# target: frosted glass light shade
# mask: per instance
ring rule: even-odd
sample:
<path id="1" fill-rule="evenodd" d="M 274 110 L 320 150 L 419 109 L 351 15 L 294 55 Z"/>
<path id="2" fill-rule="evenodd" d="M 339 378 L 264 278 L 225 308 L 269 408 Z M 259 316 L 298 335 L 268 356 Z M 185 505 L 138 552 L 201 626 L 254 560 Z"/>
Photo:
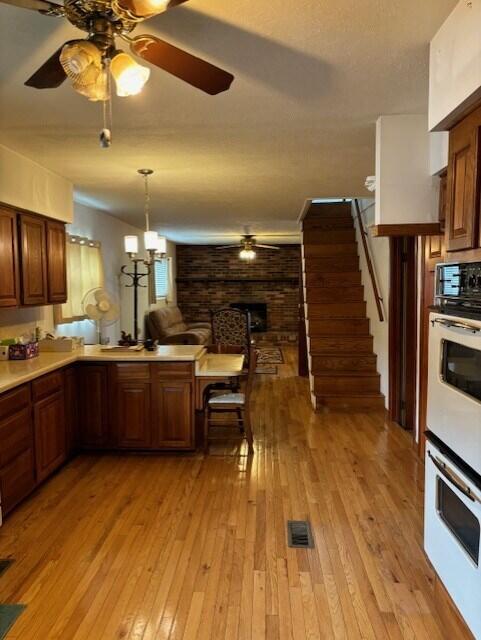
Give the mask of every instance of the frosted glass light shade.
<path id="1" fill-rule="evenodd" d="M 165 11 L 169 4 L 169 0 L 119 0 L 119 5 L 131 12 L 136 16 L 140 18 L 144 18 L 159 14 Z"/>
<path id="2" fill-rule="evenodd" d="M 146 231 L 144 234 L 144 243 L 146 251 L 156 251 L 158 246 L 158 236 L 157 232 L 153 231 Z"/>
<path id="3" fill-rule="evenodd" d="M 141 92 L 150 75 L 150 69 L 138 64 L 132 57 L 123 52 L 118 54 L 112 59 L 110 69 L 116 83 L 117 95 L 121 97 L 136 95 Z"/>
<path id="4" fill-rule="evenodd" d="M 159 236 L 158 237 L 158 241 L 157 252 L 160 254 L 166 254 L 167 250 L 167 242 L 165 237 Z"/>
<path id="5" fill-rule="evenodd" d="M 242 249 L 239 254 L 239 257 L 243 260 L 250 261 L 255 259 L 256 257 L 256 253 L 254 250 L 250 249 Z"/>
<path id="6" fill-rule="evenodd" d="M 125 252 L 131 254 L 137 254 L 138 252 L 138 237 L 134 235 L 124 236 L 124 244 Z"/>

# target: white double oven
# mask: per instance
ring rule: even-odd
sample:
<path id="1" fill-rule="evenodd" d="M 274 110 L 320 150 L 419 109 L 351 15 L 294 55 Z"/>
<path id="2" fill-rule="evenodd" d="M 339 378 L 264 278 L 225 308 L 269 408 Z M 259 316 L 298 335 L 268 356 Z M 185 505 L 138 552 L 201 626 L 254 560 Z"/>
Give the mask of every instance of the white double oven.
<path id="1" fill-rule="evenodd" d="M 424 543 L 426 552 L 439 576 L 475 637 L 481 640 L 481 312 L 477 318 L 475 296 L 466 296 L 467 306 L 443 304 L 449 299 L 457 296 L 446 296 L 446 300 L 441 296 L 439 312 L 433 312 L 430 317 L 427 426 L 425 505 Z M 459 269 L 459 275 L 454 277 L 455 291 L 461 292 L 458 298 L 462 299 L 462 285 L 468 288 L 468 276 Z M 443 280 L 450 271 L 439 269 L 437 279 L 437 293 L 442 292 Z M 471 280 L 471 290 L 479 288 L 481 304 L 481 281 Z"/>

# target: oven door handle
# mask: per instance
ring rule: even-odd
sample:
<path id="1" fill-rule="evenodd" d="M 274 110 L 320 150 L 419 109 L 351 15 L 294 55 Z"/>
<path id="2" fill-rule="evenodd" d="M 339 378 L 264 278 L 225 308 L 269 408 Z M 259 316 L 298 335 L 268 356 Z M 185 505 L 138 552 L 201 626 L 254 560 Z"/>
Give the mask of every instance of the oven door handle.
<path id="1" fill-rule="evenodd" d="M 445 463 L 435 456 L 434 457 L 428 449 L 428 455 L 431 460 L 440 473 L 448 480 L 464 495 L 469 499 L 474 502 L 480 502 L 476 495 L 472 493 L 470 489 L 454 472 L 449 469 Z"/>
<path id="2" fill-rule="evenodd" d="M 474 334 L 479 333 L 481 329 L 475 326 L 465 323 L 457 321 L 441 319 L 440 318 L 436 318 L 431 321 L 433 327 L 438 324 L 445 326 L 449 328 L 459 328 Z"/>

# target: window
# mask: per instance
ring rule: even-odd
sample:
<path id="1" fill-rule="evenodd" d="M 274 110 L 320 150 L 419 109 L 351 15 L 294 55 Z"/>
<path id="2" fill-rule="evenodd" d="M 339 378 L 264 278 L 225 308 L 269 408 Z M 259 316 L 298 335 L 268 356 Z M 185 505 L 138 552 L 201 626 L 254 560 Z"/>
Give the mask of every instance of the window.
<path id="1" fill-rule="evenodd" d="M 103 264 L 100 243 L 76 236 L 68 236 L 67 243 L 67 290 L 68 296 L 67 303 L 55 307 L 55 324 L 69 323 L 85 319 L 82 306 L 82 302 L 85 295 L 91 289 L 104 286 Z"/>
<path id="2" fill-rule="evenodd" d="M 169 294 L 169 284 L 170 276 L 169 272 L 170 268 L 170 262 L 168 258 L 167 259 L 157 260 L 155 262 L 154 280 L 155 282 L 155 296 L 156 300 L 163 299 L 167 298 Z"/>

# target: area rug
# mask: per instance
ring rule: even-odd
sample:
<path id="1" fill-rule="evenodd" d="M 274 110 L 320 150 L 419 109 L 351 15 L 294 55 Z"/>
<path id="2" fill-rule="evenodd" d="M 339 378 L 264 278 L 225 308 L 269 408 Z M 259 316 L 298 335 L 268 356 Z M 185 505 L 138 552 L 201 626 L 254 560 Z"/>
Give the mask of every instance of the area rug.
<path id="1" fill-rule="evenodd" d="M 276 365 L 261 365 L 263 364 L 256 366 L 256 374 L 265 375 L 276 375 L 278 371 L 278 369 Z"/>
<path id="2" fill-rule="evenodd" d="M 6 637 L 7 634 L 17 619 L 25 609 L 27 605 L 17 604 L 0 604 L 0 640 Z"/>
<path id="3" fill-rule="evenodd" d="M 271 347 L 257 347 L 258 359 L 258 365 L 277 364 L 282 364 L 284 361 L 282 351 L 279 347 L 275 346 Z"/>

